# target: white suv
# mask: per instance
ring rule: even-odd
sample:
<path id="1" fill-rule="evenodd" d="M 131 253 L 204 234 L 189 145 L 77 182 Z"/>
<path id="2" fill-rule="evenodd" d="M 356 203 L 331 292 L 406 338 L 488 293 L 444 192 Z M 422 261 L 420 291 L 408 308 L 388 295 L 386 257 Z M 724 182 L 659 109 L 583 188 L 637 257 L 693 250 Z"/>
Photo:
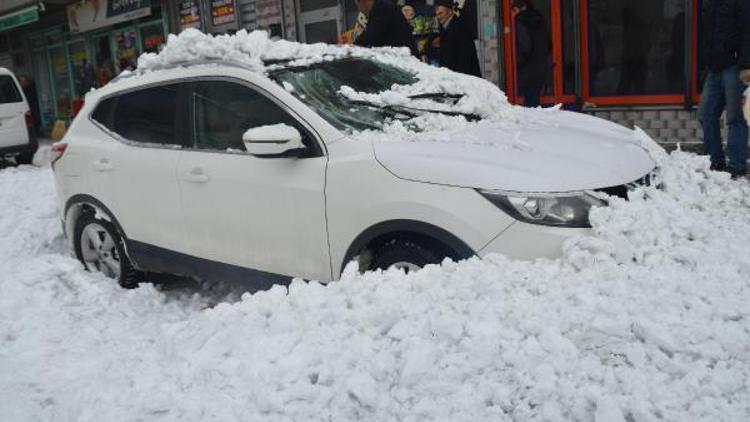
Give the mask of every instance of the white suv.
<path id="1" fill-rule="evenodd" d="M 205 279 L 244 279 L 262 288 L 297 277 L 324 281 L 337 280 L 348 261 L 358 260 L 362 270 L 396 266 L 409 270 L 449 258 L 457 260 L 496 252 L 523 259 L 558 256 L 564 239 L 589 233 L 588 213 L 591 206 L 604 203 L 596 190 L 625 196 L 625 185 L 646 176 L 655 166 L 633 131 L 591 117 L 560 111 L 528 111 L 502 103 L 503 111 L 519 116 L 511 126 L 487 122 L 480 106 L 476 115 L 461 107 L 474 96 L 504 101 L 501 91 L 485 81 L 426 66 L 400 53 L 348 48 L 329 57 L 317 51 L 309 60 L 267 60 L 260 71 L 257 60 L 240 63 L 214 58 L 210 64 L 196 56 L 173 63 L 141 61 L 139 73 L 127 75 L 87 96 L 85 105 L 60 144 L 53 145 L 54 165 L 64 229 L 78 257 L 89 270 L 103 272 L 125 286 L 135 285 L 138 271 L 173 273 Z M 385 104 L 371 95 L 429 82 L 433 90 L 435 80 L 425 74 L 452 80 L 451 92 L 426 92 L 410 96 L 416 103 Z M 437 129 L 418 129 L 424 120 Z M 438 138 L 419 138 L 428 131 Z M 455 130 L 439 128 L 447 121 Z"/>
<path id="2" fill-rule="evenodd" d="M 33 122 L 28 103 L 18 82 L 12 72 L 5 68 L 0 67 L 0 159 L 13 157 L 18 164 L 30 164 L 37 149 L 37 142 L 33 132 Z"/>

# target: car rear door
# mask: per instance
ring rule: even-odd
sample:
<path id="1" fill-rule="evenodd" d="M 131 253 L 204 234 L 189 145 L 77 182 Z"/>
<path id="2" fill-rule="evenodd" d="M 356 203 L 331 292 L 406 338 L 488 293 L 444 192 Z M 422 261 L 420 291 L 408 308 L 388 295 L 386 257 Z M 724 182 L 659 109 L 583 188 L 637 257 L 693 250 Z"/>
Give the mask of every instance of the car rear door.
<path id="1" fill-rule="evenodd" d="M 331 277 L 324 199 L 326 158 L 310 127 L 263 90 L 239 80 L 215 78 L 193 81 L 188 98 L 190 105 L 193 148 L 185 151 L 179 165 L 178 174 L 186 229 L 190 237 L 192 254 L 206 259 L 286 276 L 297 276 L 328 281 Z M 299 129 L 309 153 L 303 158 L 261 158 L 248 154 L 242 141 L 242 135 L 248 128 L 284 123 Z"/>
<path id="2" fill-rule="evenodd" d="M 130 242 L 131 254 L 144 255 L 148 251 L 170 250 L 185 252 L 187 241 L 181 219 L 181 206 L 176 175 L 177 166 L 182 152 L 183 134 L 183 123 L 178 105 L 182 84 L 173 82 L 160 84 L 116 94 L 100 103 L 91 117 L 106 129 L 101 136 L 106 141 L 95 143 L 85 154 L 88 160 L 87 169 L 95 195 L 106 205 L 118 220 Z"/>
<path id="3" fill-rule="evenodd" d="M 0 74 L 0 148 L 22 145 L 29 142 L 29 136 L 25 118 L 25 114 L 29 109 L 15 78 L 9 74 Z"/>

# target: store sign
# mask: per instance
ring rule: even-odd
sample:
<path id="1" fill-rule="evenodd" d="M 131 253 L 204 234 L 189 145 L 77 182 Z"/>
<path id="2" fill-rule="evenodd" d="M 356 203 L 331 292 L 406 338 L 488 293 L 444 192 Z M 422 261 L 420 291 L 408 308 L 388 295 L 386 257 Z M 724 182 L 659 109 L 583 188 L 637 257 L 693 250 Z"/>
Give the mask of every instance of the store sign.
<path id="1" fill-rule="evenodd" d="M 32 6 L 0 17 L 0 32 L 14 28 L 19 26 L 38 21 L 39 19 L 38 6 Z"/>
<path id="2" fill-rule="evenodd" d="M 212 24 L 215 28 L 223 25 L 234 23 L 236 20 L 234 0 L 210 0 L 210 4 Z"/>
<path id="3" fill-rule="evenodd" d="M 200 5 L 198 0 L 185 0 L 178 3 L 179 18 L 180 24 L 180 30 L 191 28 L 201 29 Z"/>
<path id="4" fill-rule="evenodd" d="M 151 0 L 80 0 L 67 7 L 68 17 L 68 22 L 71 33 L 84 32 L 108 26 L 146 16 L 151 14 Z"/>

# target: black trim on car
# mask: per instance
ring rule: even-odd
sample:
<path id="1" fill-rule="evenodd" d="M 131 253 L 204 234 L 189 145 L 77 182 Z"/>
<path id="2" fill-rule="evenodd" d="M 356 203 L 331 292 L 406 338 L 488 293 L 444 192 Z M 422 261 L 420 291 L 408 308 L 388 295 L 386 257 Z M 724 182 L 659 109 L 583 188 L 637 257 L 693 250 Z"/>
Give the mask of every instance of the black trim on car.
<path id="1" fill-rule="evenodd" d="M 86 194 L 78 194 L 69 198 L 65 206 L 65 210 L 64 215 L 66 219 L 69 211 L 72 206 L 82 204 L 89 204 L 93 206 L 108 215 L 107 216 L 115 226 L 123 240 L 127 242 L 127 236 L 119 223 L 107 206 L 102 203 L 102 202 L 91 196 Z M 63 224 L 65 225 L 65 220 L 63 220 Z"/>
<path id="2" fill-rule="evenodd" d="M 475 251 L 459 238 L 447 231 L 437 226 L 424 222 L 413 220 L 400 219 L 398 220 L 391 220 L 379 223 L 365 230 L 352 242 L 345 255 L 344 260 L 341 265 L 340 270 L 342 273 L 345 266 L 361 251 L 369 244 L 379 237 L 391 233 L 411 233 L 432 238 L 440 242 L 454 253 L 451 258 L 459 260 L 466 259 L 476 255 Z"/>
<path id="3" fill-rule="evenodd" d="M 0 148 L 0 158 L 7 155 L 14 155 L 30 153 L 35 153 L 37 148 L 34 144 L 30 143 L 26 143 L 28 144 L 17 145 L 6 147 Z"/>
<path id="4" fill-rule="evenodd" d="M 270 289 L 274 285 L 289 285 L 293 277 L 251 269 L 240 266 L 200 258 L 137 241 L 132 240 L 128 242 L 128 253 L 131 260 L 140 268 L 148 271 L 193 277 L 198 279 L 216 282 L 222 281 L 235 283 L 248 287 L 254 291 Z"/>
<path id="5" fill-rule="evenodd" d="M 124 242 L 129 259 L 137 270 L 186 276 L 209 281 L 223 281 L 236 283 L 247 287 L 253 290 L 266 290 L 276 284 L 283 285 L 289 285 L 293 277 L 243 267 L 200 258 L 162 248 L 149 244 L 129 239 L 120 224 L 109 209 L 100 201 L 89 195 L 79 194 L 70 198 L 65 206 L 65 216 L 72 206 L 84 204 L 91 205 L 107 215 L 107 217 L 116 228 Z"/>

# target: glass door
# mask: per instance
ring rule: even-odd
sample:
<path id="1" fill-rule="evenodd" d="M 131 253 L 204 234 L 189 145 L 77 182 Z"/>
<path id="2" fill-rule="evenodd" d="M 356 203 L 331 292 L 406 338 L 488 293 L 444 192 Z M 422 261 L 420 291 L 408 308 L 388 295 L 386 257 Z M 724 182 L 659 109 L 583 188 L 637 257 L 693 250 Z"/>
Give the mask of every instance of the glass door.
<path id="1" fill-rule="evenodd" d="M 32 60 L 34 68 L 35 81 L 39 103 L 41 126 L 45 128 L 51 126 L 54 119 L 54 100 L 52 95 L 49 77 L 49 70 L 46 50 L 34 50 L 32 54 Z"/>
<path id="2" fill-rule="evenodd" d="M 576 43 L 576 20 L 575 0 L 531 0 L 531 10 L 521 17 L 511 9 L 512 0 L 502 0 L 503 12 L 506 85 L 507 94 L 511 103 L 524 104 L 524 97 L 519 93 L 520 84 L 526 84 L 530 80 L 544 79 L 541 88 L 541 100 L 542 104 L 574 103 L 576 99 L 576 78 L 577 64 L 575 47 Z M 543 58 L 539 56 L 538 45 L 545 38 L 547 46 Z M 533 64 L 529 60 L 529 55 L 534 55 Z"/>
<path id="3" fill-rule="evenodd" d="M 342 31 L 341 12 L 341 8 L 338 0 L 298 0 L 300 13 L 301 38 L 302 42 L 309 43 L 324 42 L 322 43 L 336 44 L 338 40 L 338 36 Z"/>

